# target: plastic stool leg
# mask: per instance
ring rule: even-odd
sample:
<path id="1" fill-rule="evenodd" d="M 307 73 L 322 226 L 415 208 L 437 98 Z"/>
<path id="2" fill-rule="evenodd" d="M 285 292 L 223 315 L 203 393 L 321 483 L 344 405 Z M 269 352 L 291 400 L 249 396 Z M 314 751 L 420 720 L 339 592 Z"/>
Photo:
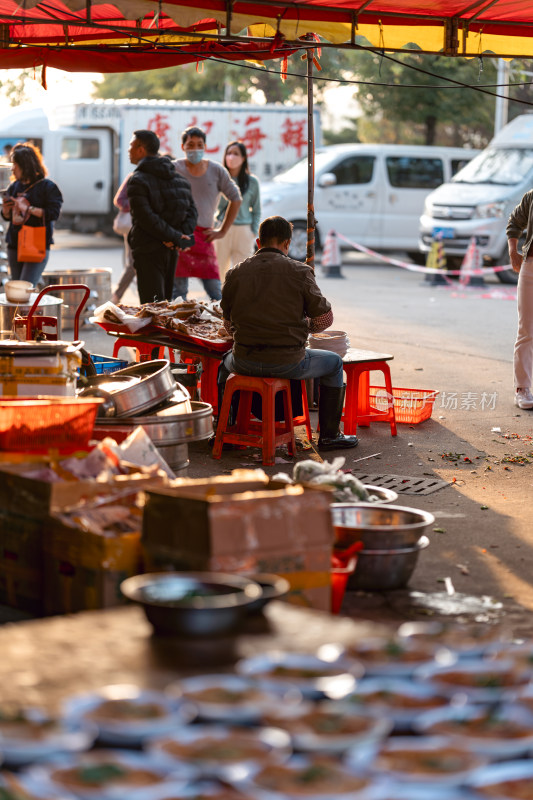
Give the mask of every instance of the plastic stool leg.
<path id="1" fill-rule="evenodd" d="M 384 364 L 382 371 L 384 375 L 385 381 L 386 390 L 389 396 L 389 397 L 393 397 L 391 374 L 390 373 L 390 368 L 388 364 Z M 391 435 L 396 437 L 397 433 L 397 429 L 396 425 L 394 403 L 392 402 L 388 410 L 389 414 L 389 418 L 391 430 Z"/>
<path id="2" fill-rule="evenodd" d="M 265 382 L 264 389 L 262 396 L 262 441 L 263 465 L 272 466 L 275 462 L 275 437 L 276 433 L 275 428 L 276 424 L 275 419 L 275 394 L 272 382 Z"/>
<path id="3" fill-rule="evenodd" d="M 286 432 L 291 434 L 291 438 L 287 444 L 288 448 L 288 452 L 290 456 L 294 457 L 295 453 L 295 443 L 293 419 L 292 408 L 292 402 L 290 390 L 290 385 L 289 388 L 283 390 L 284 412 Z"/>
<path id="4" fill-rule="evenodd" d="M 368 369 L 361 369 L 359 375 L 359 379 L 357 393 L 357 405 L 356 407 L 358 423 L 361 427 L 368 427 L 370 424 L 370 373 Z"/>
<path id="5" fill-rule="evenodd" d="M 306 433 L 309 441 L 312 441 L 312 429 L 310 419 L 308 400 L 307 391 L 306 381 L 302 379 L 301 383 L 302 389 L 302 399 L 303 415 L 305 419 L 304 423 L 306 428 Z"/>
<path id="6" fill-rule="evenodd" d="M 218 421 L 214 445 L 212 451 L 212 457 L 216 459 L 220 459 L 222 454 L 224 435 L 228 423 L 233 393 L 232 387 L 226 384 L 221 408 Z"/>

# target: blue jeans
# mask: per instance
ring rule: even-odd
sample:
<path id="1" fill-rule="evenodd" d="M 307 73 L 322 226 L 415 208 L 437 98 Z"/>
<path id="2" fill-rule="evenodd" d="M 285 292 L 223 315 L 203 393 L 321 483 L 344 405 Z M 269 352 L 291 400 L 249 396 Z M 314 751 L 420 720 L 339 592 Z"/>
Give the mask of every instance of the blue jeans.
<path id="1" fill-rule="evenodd" d="M 343 387 L 343 365 L 342 358 L 337 354 L 327 350 L 307 349 L 304 358 L 298 363 L 277 365 L 237 358 L 231 352 L 226 355 L 219 368 L 218 377 L 218 384 L 224 384 L 231 372 L 244 375 L 264 377 L 274 377 L 299 380 L 315 378 L 320 378 L 321 385 L 337 388 Z"/>
<path id="2" fill-rule="evenodd" d="M 35 286 L 38 282 L 45 268 L 49 258 L 50 250 L 46 250 L 46 254 L 44 260 L 38 263 L 28 262 L 19 262 L 17 259 L 17 250 L 14 248 L 7 248 L 7 253 L 11 279 L 16 280 L 23 280 L 31 283 Z"/>
<path id="3" fill-rule="evenodd" d="M 211 300 L 220 300 L 222 295 L 221 288 L 221 281 L 218 279 L 201 279 L 205 290 Z M 180 296 L 185 300 L 187 299 L 189 277 L 175 277 L 173 286 L 172 299 L 173 300 Z"/>

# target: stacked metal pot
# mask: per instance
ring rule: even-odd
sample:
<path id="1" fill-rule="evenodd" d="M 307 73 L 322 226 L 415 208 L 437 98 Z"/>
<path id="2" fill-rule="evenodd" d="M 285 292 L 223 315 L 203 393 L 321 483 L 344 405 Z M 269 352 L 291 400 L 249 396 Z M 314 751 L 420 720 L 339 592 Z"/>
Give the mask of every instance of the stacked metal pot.
<path id="1" fill-rule="evenodd" d="M 384 591 L 402 588 L 407 584 L 416 566 L 420 551 L 429 546 L 429 539 L 424 534 L 425 530 L 435 522 L 433 515 L 423 510 L 392 505 L 338 503 L 331 506 L 336 539 L 336 546 L 342 550 L 359 541 L 363 543 L 363 548 L 358 554 L 356 569 L 348 581 L 348 588 L 369 591 Z"/>
<path id="2" fill-rule="evenodd" d="M 188 390 L 174 379 L 168 360 L 155 360 L 132 365 L 110 374 L 86 378 L 78 393 L 79 397 L 95 396 L 104 398 L 95 426 L 95 437 L 100 438 L 110 436 L 118 441 L 124 440 L 137 426 L 142 426 L 163 457 L 176 474 L 184 474 L 188 466 L 188 442 L 210 438 L 212 434 L 212 408 L 209 404 L 191 400 Z"/>

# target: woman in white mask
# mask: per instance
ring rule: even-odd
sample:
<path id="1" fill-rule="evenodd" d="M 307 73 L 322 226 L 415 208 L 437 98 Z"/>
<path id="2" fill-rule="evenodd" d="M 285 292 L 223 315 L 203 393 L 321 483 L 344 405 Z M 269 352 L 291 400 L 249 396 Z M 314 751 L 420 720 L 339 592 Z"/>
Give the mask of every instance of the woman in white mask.
<path id="1" fill-rule="evenodd" d="M 242 197 L 242 203 L 234 223 L 224 238 L 216 240 L 215 246 L 220 272 L 220 278 L 223 283 L 228 269 L 252 255 L 254 250 L 254 244 L 257 237 L 261 215 L 260 186 L 259 181 L 256 176 L 250 174 L 246 146 L 242 141 L 232 141 L 227 146 L 224 154 L 223 163 L 230 175 L 239 187 Z M 225 198 L 221 198 L 218 208 L 217 217 L 217 222 L 224 219 L 227 211 L 228 203 Z"/>
<path id="2" fill-rule="evenodd" d="M 241 194 L 237 185 L 232 179 L 226 169 L 219 163 L 205 158 L 206 133 L 200 128 L 194 126 L 188 128 L 182 133 L 181 144 L 185 157 L 173 162 L 177 172 L 189 180 L 194 201 L 198 211 L 198 222 L 194 233 L 195 245 L 184 252 L 179 253 L 174 284 L 173 298 L 182 297 L 185 301 L 187 297 L 189 277 L 195 277 L 201 280 L 207 293 L 212 300 L 221 300 L 221 284 L 218 263 L 213 242 L 223 238 L 229 231 L 238 213 L 241 203 Z M 228 202 L 226 212 L 219 228 L 214 227 L 215 216 L 221 194 L 225 196 Z"/>

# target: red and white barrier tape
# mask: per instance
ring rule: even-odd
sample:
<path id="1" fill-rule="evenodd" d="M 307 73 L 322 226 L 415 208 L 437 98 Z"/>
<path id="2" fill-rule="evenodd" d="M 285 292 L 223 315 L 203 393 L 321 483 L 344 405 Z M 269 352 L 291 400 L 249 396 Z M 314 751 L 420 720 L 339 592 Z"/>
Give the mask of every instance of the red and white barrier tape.
<path id="1" fill-rule="evenodd" d="M 490 273 L 494 273 L 510 269 L 512 268 L 510 264 L 504 266 L 486 267 L 474 270 L 461 269 L 457 270 L 453 270 L 430 268 L 416 265 L 388 257 L 350 240 L 346 237 L 336 232 L 338 238 L 357 250 L 385 262 L 411 271 L 435 275 L 459 275 L 464 277 L 481 276 Z"/>

